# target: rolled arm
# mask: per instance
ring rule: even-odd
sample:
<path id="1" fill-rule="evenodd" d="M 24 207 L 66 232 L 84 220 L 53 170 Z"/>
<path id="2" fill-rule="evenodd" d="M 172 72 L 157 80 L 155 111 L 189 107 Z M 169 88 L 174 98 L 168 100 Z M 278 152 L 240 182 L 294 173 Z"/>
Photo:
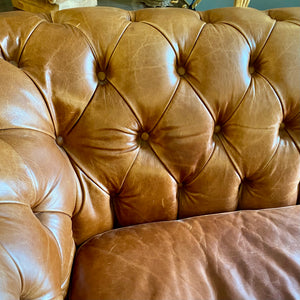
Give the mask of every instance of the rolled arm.
<path id="1" fill-rule="evenodd" d="M 75 203 L 76 191 L 74 176 L 64 154 L 57 146 L 54 139 L 46 134 L 31 130 L 9 129 L 0 131 L 0 299 L 61 299 L 65 296 L 68 285 L 75 247 L 72 235 L 72 229 L 71 218 Z"/>

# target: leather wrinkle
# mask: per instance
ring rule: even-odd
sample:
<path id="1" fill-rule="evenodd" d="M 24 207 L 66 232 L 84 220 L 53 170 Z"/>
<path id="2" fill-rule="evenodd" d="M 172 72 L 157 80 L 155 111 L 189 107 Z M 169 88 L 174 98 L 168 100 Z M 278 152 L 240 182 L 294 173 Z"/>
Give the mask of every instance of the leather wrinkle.
<path id="1" fill-rule="evenodd" d="M 53 214 L 66 216 L 71 218 L 73 217 L 64 211 L 54 210 L 33 210 L 33 213 L 37 215 L 42 214 Z"/>
<path id="2" fill-rule="evenodd" d="M 24 286 L 24 277 L 19 266 L 14 258 L 4 246 L 2 242 L 0 240 L 0 246 L 7 254 L 13 263 L 15 265 L 19 275 L 21 283 L 21 293 L 23 292 Z"/>
<path id="3" fill-rule="evenodd" d="M 143 274 L 146 272 L 148 274 L 149 274 L 155 278 L 159 281 L 163 283 L 165 283 L 164 282 L 161 277 L 160 277 L 153 272 L 152 273 L 151 269 L 144 267 L 140 264 L 137 264 L 132 261 L 129 260 L 125 258 L 121 255 L 112 253 L 111 252 L 100 249 L 97 249 L 98 252 L 111 255 L 116 257 L 127 264 L 133 266 L 137 269 L 140 269 Z M 166 288 L 170 289 L 173 288 L 168 285 L 165 285 Z"/>
<path id="4" fill-rule="evenodd" d="M 50 189 L 49 189 L 47 193 L 43 195 L 43 199 L 41 199 L 37 200 L 38 204 L 37 202 L 33 208 L 32 206 L 32 210 L 34 210 L 43 203 L 48 196 L 51 195 L 51 194 L 56 188 L 59 184 L 60 179 L 61 181 L 62 175 L 60 173 L 58 174 L 56 174 L 56 179 L 55 177 L 54 183 L 53 181 Z"/>
<path id="5" fill-rule="evenodd" d="M 30 176 L 30 182 L 32 186 L 32 188 L 34 192 L 34 198 L 33 200 L 34 204 L 37 200 L 37 183 L 35 179 L 35 177 L 32 170 L 28 166 L 26 162 L 24 160 L 21 154 L 10 144 L 4 139 L 1 139 L 8 144 L 18 156 L 19 159 L 21 160 Z M 30 207 L 32 208 L 31 205 Z M 1 138 L 1 134 L 0 136 Z"/>
<path id="6" fill-rule="evenodd" d="M 61 263 L 63 260 L 63 250 L 60 244 L 55 235 L 50 228 L 46 226 L 46 225 L 42 223 L 36 214 L 34 214 L 35 216 L 39 221 L 42 226 L 47 233 L 48 231 L 48 235 L 50 235 L 55 242 L 59 255 Z"/>

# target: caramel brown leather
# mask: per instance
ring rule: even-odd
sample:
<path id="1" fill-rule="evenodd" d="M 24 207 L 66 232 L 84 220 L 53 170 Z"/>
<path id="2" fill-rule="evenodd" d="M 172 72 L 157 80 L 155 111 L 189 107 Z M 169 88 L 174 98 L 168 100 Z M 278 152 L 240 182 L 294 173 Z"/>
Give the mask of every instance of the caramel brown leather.
<path id="1" fill-rule="evenodd" d="M 199 12 L 182 9 L 148 9 L 131 12 L 109 7 L 64 10 L 50 15 L 14 12 L 0 14 L 0 299 L 62 299 L 67 292 L 75 248 L 89 239 L 76 258 L 70 294 L 72 299 L 140 299 L 144 298 L 159 299 L 261 299 L 278 294 L 281 299 L 299 299 L 299 207 L 300 145 L 300 8 L 288 8 L 262 12 L 252 9 L 228 8 Z M 195 222 L 196 245 L 207 239 L 207 249 L 189 250 L 183 255 L 187 260 L 177 265 L 178 254 L 169 247 L 191 247 L 184 225 Z M 143 261 L 146 273 L 161 274 L 165 284 L 135 278 L 141 273 L 126 267 L 129 259 Z M 129 257 L 123 264 L 106 254 L 111 248 L 100 249 L 106 244 L 127 247 Z M 246 225 L 252 235 L 256 230 L 264 230 L 270 241 L 259 244 L 242 235 Z M 292 207 L 260 212 L 243 212 L 221 215 L 220 227 L 207 228 L 219 217 L 219 213 L 239 210 L 284 207 Z M 135 228 L 136 224 L 179 219 L 207 214 L 215 214 L 182 222 L 159 223 Z M 215 255 L 216 247 L 227 247 L 219 253 L 232 253 L 239 258 L 230 260 L 228 265 Z M 162 252 L 170 260 L 160 267 L 159 260 L 143 260 L 155 251 Z M 263 248 L 254 253 L 263 257 L 258 264 L 246 250 L 252 251 L 267 244 L 273 251 Z M 143 239 L 143 227 L 147 232 L 145 246 L 135 248 L 135 243 Z M 277 247 L 283 254 L 278 258 L 286 261 L 279 267 L 273 263 L 277 258 Z M 124 236 L 114 228 L 133 225 Z M 194 283 L 206 281 L 205 291 L 193 288 Z M 149 242 L 157 233 L 158 245 Z M 113 235 L 119 239 L 112 244 L 107 243 Z M 191 277 L 182 283 L 181 273 Z M 250 245 L 243 249 L 237 239 Z M 224 242 L 209 242 L 211 236 Z M 230 267 L 243 261 L 243 266 Z M 205 262 L 210 266 L 205 274 Z M 259 279 L 264 282 L 256 289 Z M 113 229 L 112 233 L 97 235 Z M 285 240 L 284 234 L 293 231 Z M 294 220 L 294 224 L 283 218 Z"/>

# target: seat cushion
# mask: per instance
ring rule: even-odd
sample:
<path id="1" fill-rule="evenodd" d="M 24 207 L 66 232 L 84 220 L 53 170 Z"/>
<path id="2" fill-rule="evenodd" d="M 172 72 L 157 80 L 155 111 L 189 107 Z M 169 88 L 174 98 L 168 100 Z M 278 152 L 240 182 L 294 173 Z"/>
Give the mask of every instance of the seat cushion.
<path id="1" fill-rule="evenodd" d="M 144 224 L 115 230 L 98 235 L 86 242 L 78 251 L 73 272 L 70 294 L 72 299 L 119 299 L 164 299 L 223 299 L 299 299 L 300 291 L 300 205 L 288 207 L 255 211 L 241 211 L 196 217 L 183 220 Z"/>

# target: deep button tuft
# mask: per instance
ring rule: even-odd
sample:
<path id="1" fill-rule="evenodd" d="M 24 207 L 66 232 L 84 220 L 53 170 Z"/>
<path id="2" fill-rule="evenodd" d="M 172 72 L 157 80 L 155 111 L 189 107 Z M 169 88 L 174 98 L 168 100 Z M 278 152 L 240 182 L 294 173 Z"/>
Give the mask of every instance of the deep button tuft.
<path id="1" fill-rule="evenodd" d="M 255 72 L 255 67 L 251 65 L 250 67 L 249 65 L 249 72 L 250 74 L 254 74 Z"/>
<path id="2" fill-rule="evenodd" d="M 98 79 L 100 82 L 104 82 L 106 80 L 106 76 L 105 72 L 100 71 L 97 75 Z"/>
<path id="3" fill-rule="evenodd" d="M 15 61 L 9 61 L 11 64 L 17 67 L 18 67 L 18 63 Z"/>
<path id="4" fill-rule="evenodd" d="M 58 146 L 62 146 L 64 142 L 63 137 L 62 136 L 58 136 L 56 139 L 56 142 Z"/>
<path id="5" fill-rule="evenodd" d="M 182 189 L 184 185 L 182 185 L 184 184 L 180 182 L 179 184 L 178 182 L 178 189 Z"/>
<path id="6" fill-rule="evenodd" d="M 177 73 L 181 76 L 185 75 L 186 71 L 184 67 L 178 67 L 177 72 Z"/>
<path id="7" fill-rule="evenodd" d="M 147 141 L 149 138 L 149 134 L 147 132 L 143 132 L 141 135 L 141 139 L 144 141 Z"/>
<path id="8" fill-rule="evenodd" d="M 286 126 L 285 123 L 282 122 L 279 127 L 280 131 L 281 130 L 285 129 Z"/>
<path id="9" fill-rule="evenodd" d="M 221 130 L 221 126 L 220 125 L 216 125 L 214 129 L 214 133 L 216 134 L 220 132 Z"/>

